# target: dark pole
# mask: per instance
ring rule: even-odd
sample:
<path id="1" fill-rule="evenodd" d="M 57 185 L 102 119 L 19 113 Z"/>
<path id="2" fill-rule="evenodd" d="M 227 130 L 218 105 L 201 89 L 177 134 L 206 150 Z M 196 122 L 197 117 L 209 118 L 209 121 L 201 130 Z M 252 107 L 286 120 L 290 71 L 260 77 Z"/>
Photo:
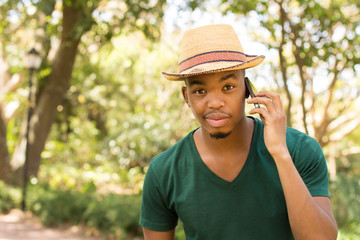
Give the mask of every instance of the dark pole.
<path id="1" fill-rule="evenodd" d="M 26 141 L 25 158 L 23 176 L 23 190 L 22 195 L 21 210 L 25 212 L 26 206 L 26 191 L 28 179 L 28 169 L 29 149 L 29 135 L 30 125 L 30 121 L 32 114 L 33 107 L 32 104 L 32 88 L 33 74 L 35 69 L 31 68 L 30 69 L 29 86 L 28 105 L 27 127 L 26 130 Z"/>

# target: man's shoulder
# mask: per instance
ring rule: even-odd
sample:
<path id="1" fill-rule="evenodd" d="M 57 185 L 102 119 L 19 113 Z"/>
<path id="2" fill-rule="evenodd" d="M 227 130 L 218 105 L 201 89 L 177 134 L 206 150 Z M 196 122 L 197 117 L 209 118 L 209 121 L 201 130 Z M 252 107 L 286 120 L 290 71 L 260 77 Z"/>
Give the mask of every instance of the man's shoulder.
<path id="1" fill-rule="evenodd" d="M 187 168 L 189 162 L 191 161 L 193 153 L 192 141 L 192 132 L 186 136 L 165 151 L 156 156 L 151 160 L 147 175 L 151 176 L 157 179 L 156 181 L 161 185 L 167 186 L 170 180 L 180 174 L 177 173 L 183 173 Z"/>
<path id="2" fill-rule="evenodd" d="M 191 139 L 193 135 L 193 131 L 187 135 L 169 148 L 163 152 L 154 157 L 151 161 L 151 165 L 156 166 L 162 167 L 167 166 L 180 159 L 183 158 L 191 152 Z"/>
<path id="3" fill-rule="evenodd" d="M 309 146 L 317 148 L 320 147 L 320 146 L 316 139 L 315 139 L 307 134 L 296 129 L 295 128 L 287 127 L 286 135 L 287 139 L 287 142 L 288 146 L 297 147 Z"/>
<path id="4" fill-rule="evenodd" d="M 288 148 L 294 162 L 299 168 L 302 163 L 306 165 L 312 163 L 316 163 L 320 161 L 325 161 L 324 154 L 322 148 L 316 139 L 310 136 L 305 133 L 300 131 L 293 128 L 287 127 L 287 137 L 286 139 Z"/>

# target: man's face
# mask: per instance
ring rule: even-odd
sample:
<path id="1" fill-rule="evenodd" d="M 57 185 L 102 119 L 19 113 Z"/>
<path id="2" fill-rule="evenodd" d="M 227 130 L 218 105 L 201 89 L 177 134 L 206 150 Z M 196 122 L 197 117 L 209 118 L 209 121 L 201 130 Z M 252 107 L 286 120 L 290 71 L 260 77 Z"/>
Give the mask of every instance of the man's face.
<path id="1" fill-rule="evenodd" d="M 186 87 L 183 88 L 183 95 L 187 104 L 192 110 L 195 117 L 202 127 L 202 130 L 210 134 L 210 136 L 216 139 L 227 138 L 245 116 L 244 107 L 245 109 L 245 97 L 244 70 L 236 70 L 204 75 L 194 76 L 185 80 Z"/>

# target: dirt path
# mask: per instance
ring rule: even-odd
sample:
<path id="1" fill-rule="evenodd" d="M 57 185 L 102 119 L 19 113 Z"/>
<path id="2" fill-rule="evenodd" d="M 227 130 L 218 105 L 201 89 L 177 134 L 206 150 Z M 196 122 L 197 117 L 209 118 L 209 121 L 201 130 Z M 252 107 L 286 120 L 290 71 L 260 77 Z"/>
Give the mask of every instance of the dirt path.
<path id="1" fill-rule="evenodd" d="M 24 214 L 22 211 L 14 209 L 8 215 L 0 215 L 0 240 L 63 240 L 100 240 L 100 238 L 90 237 L 86 237 L 85 230 L 78 227 L 58 228 L 47 228 L 43 226 L 37 218 L 33 216 L 29 213 Z"/>

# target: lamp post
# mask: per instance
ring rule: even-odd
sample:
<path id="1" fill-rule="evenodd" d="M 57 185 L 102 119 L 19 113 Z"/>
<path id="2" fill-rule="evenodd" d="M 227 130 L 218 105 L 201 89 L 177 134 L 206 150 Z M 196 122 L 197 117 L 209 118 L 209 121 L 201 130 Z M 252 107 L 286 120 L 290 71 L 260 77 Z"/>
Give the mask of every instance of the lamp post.
<path id="1" fill-rule="evenodd" d="M 29 138 L 30 120 L 32 115 L 33 107 L 33 102 L 32 100 L 33 96 L 32 92 L 33 80 L 34 71 L 40 67 L 41 61 L 42 60 L 40 54 L 33 48 L 25 55 L 24 60 L 24 64 L 27 69 L 29 69 L 29 84 L 28 107 L 27 124 L 26 133 L 26 141 L 25 158 L 23 176 L 23 187 L 22 198 L 21 207 L 22 211 L 24 211 L 26 207 L 26 190 L 28 178 L 28 174 L 29 152 Z"/>

